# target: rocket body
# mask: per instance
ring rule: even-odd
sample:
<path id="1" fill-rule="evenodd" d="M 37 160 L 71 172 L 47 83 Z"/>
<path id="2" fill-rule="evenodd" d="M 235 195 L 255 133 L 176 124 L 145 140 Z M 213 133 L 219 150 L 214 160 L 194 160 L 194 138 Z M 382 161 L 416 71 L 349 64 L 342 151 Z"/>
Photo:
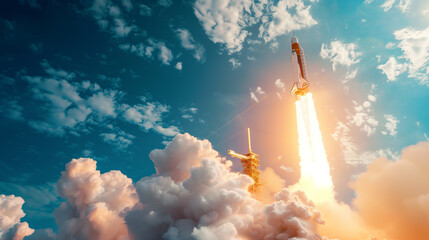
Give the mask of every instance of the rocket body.
<path id="1" fill-rule="evenodd" d="M 291 94 L 296 96 L 298 98 L 304 95 L 308 92 L 309 84 L 304 53 L 303 49 L 299 45 L 297 37 L 293 35 L 291 42 L 292 51 L 291 56 L 292 69 L 293 75 L 293 79 L 294 83 L 291 90 Z"/>

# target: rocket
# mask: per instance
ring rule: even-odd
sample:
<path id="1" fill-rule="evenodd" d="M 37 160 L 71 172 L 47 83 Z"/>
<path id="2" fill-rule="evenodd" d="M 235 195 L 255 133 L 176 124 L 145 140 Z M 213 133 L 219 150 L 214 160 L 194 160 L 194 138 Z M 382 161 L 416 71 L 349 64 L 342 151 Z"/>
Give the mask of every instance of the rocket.
<path id="1" fill-rule="evenodd" d="M 300 96 L 304 96 L 308 92 L 309 88 L 309 84 L 304 53 L 303 49 L 299 46 L 298 39 L 294 34 L 291 40 L 291 46 L 292 50 L 291 57 L 292 66 L 293 78 L 294 83 L 291 90 L 291 94 L 296 96 L 298 100 Z"/>

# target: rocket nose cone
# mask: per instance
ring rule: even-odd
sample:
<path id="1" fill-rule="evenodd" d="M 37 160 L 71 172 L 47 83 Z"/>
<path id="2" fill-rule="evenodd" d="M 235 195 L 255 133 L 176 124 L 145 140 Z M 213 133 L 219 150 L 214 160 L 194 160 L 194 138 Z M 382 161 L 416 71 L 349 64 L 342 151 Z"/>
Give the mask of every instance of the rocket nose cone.
<path id="1" fill-rule="evenodd" d="M 298 38 L 295 36 L 293 36 L 291 40 L 291 43 L 298 43 Z"/>

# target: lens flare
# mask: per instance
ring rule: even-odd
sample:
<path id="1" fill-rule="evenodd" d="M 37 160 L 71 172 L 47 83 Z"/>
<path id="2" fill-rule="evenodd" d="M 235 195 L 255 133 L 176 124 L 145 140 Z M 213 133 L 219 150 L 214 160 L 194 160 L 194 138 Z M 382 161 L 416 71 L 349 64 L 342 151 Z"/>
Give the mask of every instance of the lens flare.
<path id="1" fill-rule="evenodd" d="M 297 187 L 305 191 L 309 198 L 316 202 L 327 201 L 333 198 L 333 185 L 330 173 L 330 167 L 327 158 L 315 109 L 311 92 L 305 95 L 300 97 L 296 102 L 296 108 L 298 128 L 299 151 L 300 159 L 301 177 Z"/>

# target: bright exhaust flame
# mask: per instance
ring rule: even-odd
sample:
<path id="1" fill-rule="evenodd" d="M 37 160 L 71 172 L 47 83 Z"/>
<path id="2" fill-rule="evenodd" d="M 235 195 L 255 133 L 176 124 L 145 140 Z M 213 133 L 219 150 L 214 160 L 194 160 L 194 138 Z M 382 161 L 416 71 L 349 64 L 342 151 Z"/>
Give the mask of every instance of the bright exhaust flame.
<path id="1" fill-rule="evenodd" d="M 333 185 L 330 173 L 330 168 L 325 151 L 317 117 L 311 92 L 301 97 L 296 102 L 296 106 L 299 141 L 299 148 L 301 175 L 299 183 L 297 187 L 305 191 L 309 198 L 316 202 L 321 202 L 333 199 Z"/>

